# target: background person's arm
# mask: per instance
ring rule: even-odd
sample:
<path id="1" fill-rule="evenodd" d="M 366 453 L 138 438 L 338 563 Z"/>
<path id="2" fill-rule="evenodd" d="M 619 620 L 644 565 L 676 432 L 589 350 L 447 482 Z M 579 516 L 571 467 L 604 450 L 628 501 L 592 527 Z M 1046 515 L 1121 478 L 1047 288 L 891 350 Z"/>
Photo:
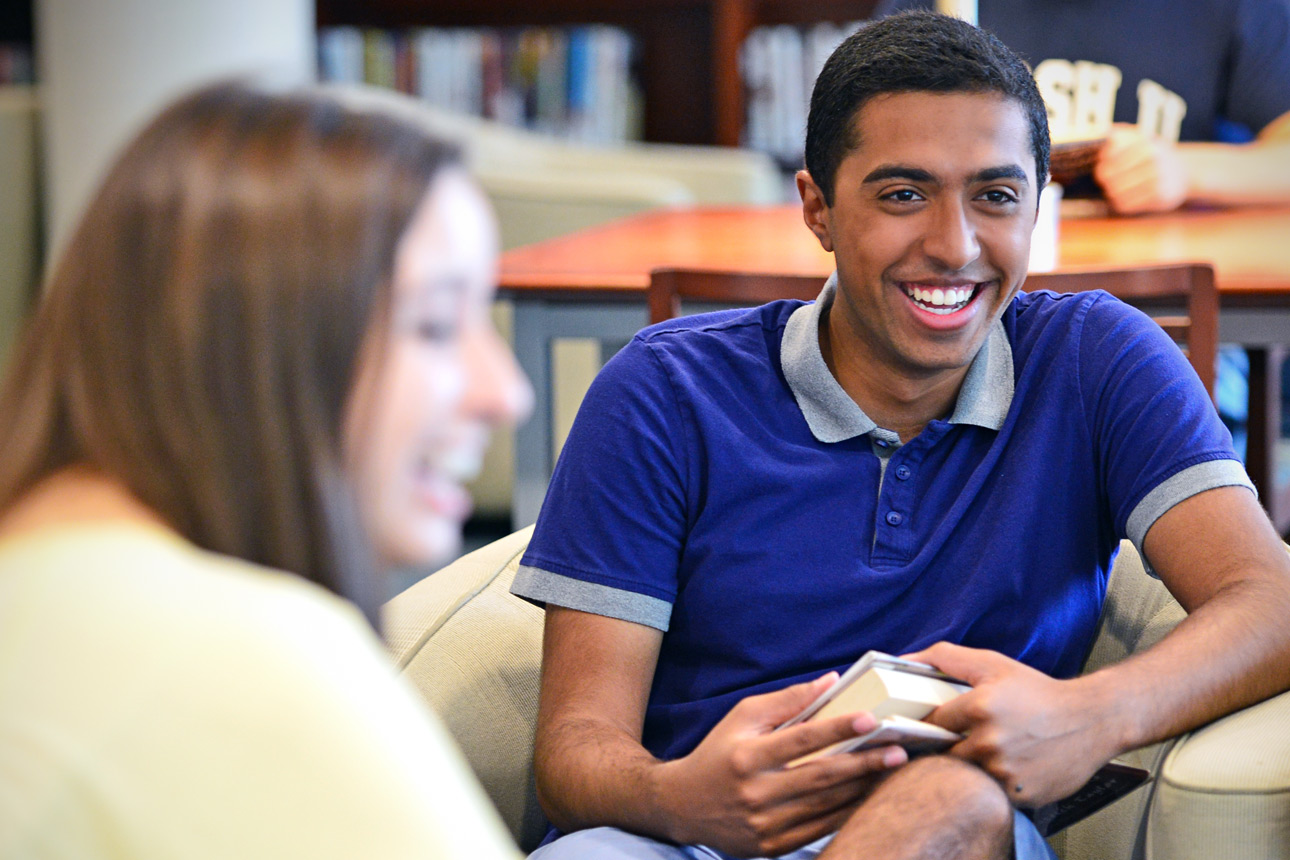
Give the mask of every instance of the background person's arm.
<path id="1" fill-rule="evenodd" d="M 1243 487 L 1220 487 L 1194 495 L 1170 509 L 1148 531 L 1143 546 L 1156 572 L 1190 615 L 1155 647 L 1093 674 L 1065 681 L 1055 680 L 997 653 L 940 644 L 915 655 L 977 687 L 933 713 L 930 720 L 970 736 L 951 751 L 976 762 L 998 779 L 1015 803 L 1038 806 L 1075 791 L 1103 763 L 1121 753 L 1181 733 L 1290 687 L 1290 559 L 1252 493 Z"/>
<path id="2" fill-rule="evenodd" d="M 905 763 L 905 753 L 897 748 L 826 757 L 790 769 L 783 766 L 804 754 L 868 730 L 875 724 L 869 714 L 809 722 L 772 735 L 770 730 L 808 705 L 836 675 L 741 701 L 690 755 L 667 763 L 653 757 L 641 744 L 645 711 L 663 633 L 638 624 L 549 605 L 544 636 L 542 685 L 536 741 L 536 768 L 539 799 L 551 822 L 564 831 L 607 825 L 680 844 L 703 844 L 741 855 L 775 856 L 837 830 L 873 784 L 863 776 Z"/>
<path id="3" fill-rule="evenodd" d="M 1290 112 L 1267 125 L 1254 141 L 1245 144 L 1185 142 L 1175 144 L 1149 137 L 1131 125 L 1116 125 L 1101 152 L 1093 174 L 1112 208 L 1121 215 L 1168 211 L 1190 202 L 1231 205 L 1290 203 Z"/>

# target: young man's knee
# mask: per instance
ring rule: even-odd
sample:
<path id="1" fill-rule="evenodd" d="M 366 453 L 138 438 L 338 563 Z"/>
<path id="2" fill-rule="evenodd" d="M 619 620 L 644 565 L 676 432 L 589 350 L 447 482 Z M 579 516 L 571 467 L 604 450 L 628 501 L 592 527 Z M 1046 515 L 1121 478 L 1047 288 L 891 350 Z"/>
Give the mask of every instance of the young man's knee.
<path id="1" fill-rule="evenodd" d="M 957 820 L 1011 838 L 1014 811 L 1004 791 L 991 776 L 972 763 L 948 756 L 929 756 L 913 760 L 895 773 L 890 781 L 901 783 L 890 787 L 908 792 L 928 814 Z"/>

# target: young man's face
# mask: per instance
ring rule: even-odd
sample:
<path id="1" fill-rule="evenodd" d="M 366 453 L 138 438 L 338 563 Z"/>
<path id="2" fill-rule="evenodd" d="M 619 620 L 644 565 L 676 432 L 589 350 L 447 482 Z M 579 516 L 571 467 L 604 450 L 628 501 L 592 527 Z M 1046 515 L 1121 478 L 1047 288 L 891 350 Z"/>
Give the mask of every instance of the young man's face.
<path id="1" fill-rule="evenodd" d="M 844 157 L 835 176 L 833 206 L 826 206 L 817 186 L 804 170 L 798 177 L 806 221 L 825 249 L 835 253 L 839 287 L 829 326 L 835 356 L 846 355 L 912 378 L 965 370 L 981 346 L 992 322 L 1018 290 L 1026 273 L 1039 189 L 1026 116 L 1020 103 L 997 94 L 912 92 L 877 96 L 865 104 L 854 119 L 860 145 Z"/>

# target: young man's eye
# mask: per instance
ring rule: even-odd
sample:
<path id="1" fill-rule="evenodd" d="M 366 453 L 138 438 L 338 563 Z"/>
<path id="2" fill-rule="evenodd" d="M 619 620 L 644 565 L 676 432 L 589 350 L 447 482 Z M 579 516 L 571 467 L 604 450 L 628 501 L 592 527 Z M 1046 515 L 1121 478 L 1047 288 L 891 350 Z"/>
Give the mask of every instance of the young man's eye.
<path id="1" fill-rule="evenodd" d="M 993 189 L 986 192 L 982 195 L 986 201 L 995 204 L 1011 204 L 1017 202 L 1017 197 L 1009 191 L 998 189 Z"/>
<path id="2" fill-rule="evenodd" d="M 911 189 L 899 189 L 883 195 L 883 199 L 899 203 L 914 202 L 922 199 L 918 192 Z"/>

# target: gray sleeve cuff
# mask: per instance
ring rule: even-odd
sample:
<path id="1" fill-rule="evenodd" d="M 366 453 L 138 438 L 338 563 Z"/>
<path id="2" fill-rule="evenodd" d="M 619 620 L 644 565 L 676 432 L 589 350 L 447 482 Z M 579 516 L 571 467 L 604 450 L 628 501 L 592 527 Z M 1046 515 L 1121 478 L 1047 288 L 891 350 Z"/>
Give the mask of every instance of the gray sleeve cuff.
<path id="1" fill-rule="evenodd" d="M 1127 536 L 1135 546 L 1146 563 L 1147 557 L 1142 544 L 1146 534 L 1154 523 L 1172 507 L 1190 497 L 1204 491 L 1225 486 L 1242 486 L 1257 493 L 1243 466 L 1237 460 L 1220 459 L 1205 462 L 1192 466 L 1168 478 L 1149 492 L 1137 505 L 1128 518 L 1126 526 Z M 1149 573 L 1155 575 L 1148 562 L 1146 566 Z"/>
<path id="2" fill-rule="evenodd" d="M 645 625 L 664 632 L 668 630 L 672 605 L 666 601 L 634 592 L 600 584 L 587 582 L 526 565 L 520 565 L 510 590 L 518 596 L 544 604 L 550 604 Z"/>

